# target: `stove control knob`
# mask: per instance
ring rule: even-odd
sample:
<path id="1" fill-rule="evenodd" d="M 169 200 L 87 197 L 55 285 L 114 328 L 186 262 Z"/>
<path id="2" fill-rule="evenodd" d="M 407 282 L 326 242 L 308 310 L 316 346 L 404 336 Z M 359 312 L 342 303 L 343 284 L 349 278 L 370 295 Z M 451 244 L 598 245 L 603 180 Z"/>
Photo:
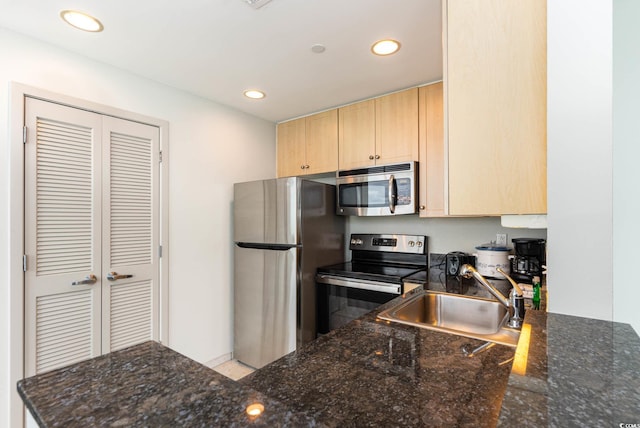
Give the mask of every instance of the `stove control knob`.
<path id="1" fill-rule="evenodd" d="M 417 241 L 416 244 L 418 247 L 422 247 L 423 243 L 421 241 Z"/>
<path id="2" fill-rule="evenodd" d="M 409 247 L 413 247 L 415 246 L 415 242 L 413 241 L 408 241 L 408 243 Z"/>
<path id="3" fill-rule="evenodd" d="M 356 245 L 362 245 L 363 243 L 362 239 L 357 239 L 356 241 Z"/>

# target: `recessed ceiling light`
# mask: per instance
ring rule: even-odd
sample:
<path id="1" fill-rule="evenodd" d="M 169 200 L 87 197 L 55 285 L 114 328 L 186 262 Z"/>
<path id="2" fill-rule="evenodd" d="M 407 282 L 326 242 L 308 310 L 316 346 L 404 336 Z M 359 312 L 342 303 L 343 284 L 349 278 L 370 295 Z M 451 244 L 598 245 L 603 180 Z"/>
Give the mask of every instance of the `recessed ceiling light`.
<path id="1" fill-rule="evenodd" d="M 317 53 L 323 53 L 326 49 L 326 47 L 324 45 L 320 44 L 313 44 L 311 48 L 312 52 Z"/>
<path id="2" fill-rule="evenodd" d="M 398 41 L 390 39 L 385 39 L 387 40 L 382 40 L 378 41 L 372 45 L 371 49 L 374 54 L 382 56 L 390 55 L 398 51 L 400 47 L 400 43 Z"/>
<path id="3" fill-rule="evenodd" d="M 260 99 L 265 98 L 266 94 L 263 92 L 258 90 L 250 89 L 252 90 L 248 90 L 244 91 L 244 95 L 249 98 L 254 99 Z"/>
<path id="4" fill-rule="evenodd" d="M 101 32 L 104 28 L 102 24 L 99 20 L 92 16 L 85 13 L 73 10 L 64 10 L 60 12 L 60 17 L 66 22 L 70 25 L 74 27 L 85 31 L 92 32 Z"/>
<path id="5" fill-rule="evenodd" d="M 246 3 L 255 9 L 259 9 L 260 8 L 272 0 L 244 0 Z"/>

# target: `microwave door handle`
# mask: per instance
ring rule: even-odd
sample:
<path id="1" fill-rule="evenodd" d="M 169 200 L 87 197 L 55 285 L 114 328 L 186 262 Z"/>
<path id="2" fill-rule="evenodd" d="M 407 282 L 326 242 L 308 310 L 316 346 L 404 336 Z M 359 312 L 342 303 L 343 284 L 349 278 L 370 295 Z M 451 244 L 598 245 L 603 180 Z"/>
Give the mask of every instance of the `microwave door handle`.
<path id="1" fill-rule="evenodd" d="M 389 209 L 392 214 L 395 212 L 396 200 L 396 186 L 395 179 L 394 175 L 391 175 L 389 179 Z"/>

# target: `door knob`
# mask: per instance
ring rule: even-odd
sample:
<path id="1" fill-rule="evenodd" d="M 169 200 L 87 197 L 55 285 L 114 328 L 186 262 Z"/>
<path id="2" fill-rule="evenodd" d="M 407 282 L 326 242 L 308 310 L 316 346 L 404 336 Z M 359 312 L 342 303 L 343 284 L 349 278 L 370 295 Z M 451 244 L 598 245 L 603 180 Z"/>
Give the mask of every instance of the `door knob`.
<path id="1" fill-rule="evenodd" d="M 110 281 L 129 278 L 133 277 L 133 275 L 129 274 L 117 274 L 117 272 L 111 272 L 107 274 L 107 279 Z"/>
<path id="2" fill-rule="evenodd" d="M 74 281 L 70 284 L 73 285 L 86 285 L 93 284 L 97 282 L 97 278 L 94 274 L 90 274 L 82 280 Z"/>

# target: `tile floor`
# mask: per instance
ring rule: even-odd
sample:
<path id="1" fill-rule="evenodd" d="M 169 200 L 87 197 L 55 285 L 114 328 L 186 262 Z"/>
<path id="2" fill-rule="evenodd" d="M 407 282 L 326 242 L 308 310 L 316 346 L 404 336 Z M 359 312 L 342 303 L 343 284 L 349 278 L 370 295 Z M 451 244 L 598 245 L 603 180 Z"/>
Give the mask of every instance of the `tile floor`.
<path id="1" fill-rule="evenodd" d="M 245 365 L 241 363 L 236 360 L 231 360 L 221 364 L 217 366 L 213 367 L 214 370 L 225 376 L 234 380 L 238 380 L 254 371 L 252 368 Z"/>

